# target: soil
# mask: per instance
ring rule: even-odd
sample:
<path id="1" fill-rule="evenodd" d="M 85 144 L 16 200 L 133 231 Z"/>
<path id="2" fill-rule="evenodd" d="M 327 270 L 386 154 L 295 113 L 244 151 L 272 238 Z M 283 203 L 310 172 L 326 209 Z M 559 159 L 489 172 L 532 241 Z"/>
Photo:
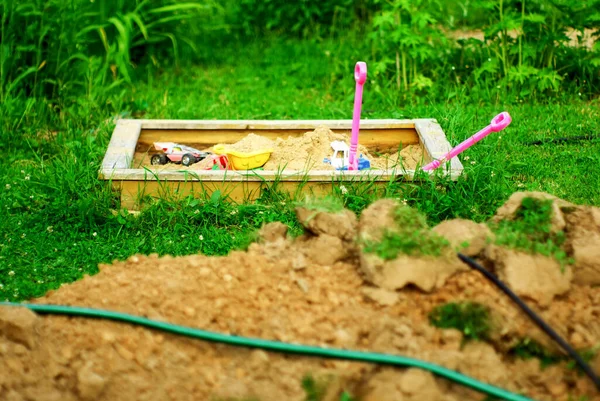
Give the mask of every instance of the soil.
<path id="1" fill-rule="evenodd" d="M 299 170 L 303 171 L 318 170 L 331 170 L 335 169 L 329 164 L 323 163 L 323 159 L 332 157 L 333 150 L 330 145 L 332 141 L 339 140 L 351 143 L 348 135 L 336 133 L 325 127 L 319 127 L 298 137 L 278 138 L 274 140 L 252 133 L 233 144 L 222 144 L 227 149 L 243 152 L 253 152 L 268 149 L 274 149 L 269 160 L 263 167 L 264 170 L 274 171 L 287 170 Z M 418 163 L 423 163 L 423 151 L 421 145 L 409 145 L 402 148 L 399 152 L 380 154 L 371 153 L 366 147 L 359 144 L 359 152 L 371 162 L 371 167 L 378 169 L 415 169 Z M 176 164 L 168 164 L 160 168 L 179 170 L 183 169 L 200 170 L 207 168 L 203 164 L 198 163 L 187 167 Z M 135 154 L 134 165 L 150 166 L 148 157 L 144 154 Z"/>
<path id="2" fill-rule="evenodd" d="M 236 251 L 225 257 L 188 256 L 179 258 L 138 255 L 100 267 L 100 272 L 50 293 L 33 302 L 85 306 L 119 311 L 217 332 L 312 345 L 399 354 L 430 361 L 537 400 L 600 399 L 591 381 L 562 362 L 542 369 L 538 360 L 521 360 L 507 352 L 518 340 L 529 337 L 554 350 L 552 342 L 501 292 L 475 271 L 457 269 L 430 293 L 409 285 L 393 290 L 370 285 L 361 273 L 357 244 L 350 238 L 374 227 L 344 212 L 333 214 L 297 211 L 308 232 L 293 240 L 282 223 L 267 224 L 260 232 L 261 239 L 245 252 Z M 429 400 L 483 400 L 483 395 L 422 371 L 273 353 L 199 341 L 121 323 L 90 319 L 37 315 L 27 309 L 0 307 L 0 400 L 204 400 L 255 399 L 263 401 L 304 400 L 306 396 L 300 384 L 307 373 L 326 382 L 325 401 L 338 401 L 343 389 L 366 401 Z M 577 349 L 588 349 L 600 344 L 600 287 L 573 281 L 565 291 L 554 292 L 550 302 L 525 301 Z M 427 315 L 436 305 L 467 300 L 482 303 L 492 310 L 495 328 L 488 342 L 464 342 L 460 331 L 430 326 Z M 587 220 L 576 227 L 566 218 L 567 235 L 580 235 L 585 230 L 600 230 Z M 479 257 L 492 269 L 509 264 L 501 251 L 496 254 L 498 262 L 485 259 L 483 251 Z M 409 274 L 431 275 L 439 261 L 432 260 L 426 269 Z M 389 200 L 374 204 L 367 217 L 387 208 Z M 593 208 L 577 207 L 571 213 L 590 213 Z M 594 358 L 591 366 L 600 366 L 600 358 Z M 509 273 L 518 277 L 518 268 Z"/>

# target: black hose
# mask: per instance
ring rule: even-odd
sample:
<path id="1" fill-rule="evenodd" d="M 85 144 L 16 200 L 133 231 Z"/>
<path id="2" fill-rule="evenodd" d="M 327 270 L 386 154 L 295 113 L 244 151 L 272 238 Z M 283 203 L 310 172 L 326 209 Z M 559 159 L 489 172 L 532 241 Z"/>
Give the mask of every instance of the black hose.
<path id="1" fill-rule="evenodd" d="M 591 368 L 570 344 L 569 344 L 557 333 L 538 315 L 524 303 L 524 301 L 520 298 L 493 274 L 468 256 L 458 253 L 459 259 L 467 265 L 483 274 L 486 278 L 490 280 L 506 294 L 548 335 L 566 351 L 570 357 L 574 359 L 579 366 L 594 383 L 600 391 L 600 380 Z"/>
<path id="2" fill-rule="evenodd" d="M 573 136 L 567 137 L 551 138 L 545 139 L 529 142 L 522 144 L 525 146 L 533 146 L 546 144 L 559 143 L 568 143 L 582 141 L 589 141 L 593 140 L 600 139 L 600 137 L 598 136 L 580 135 L 582 136 Z"/>

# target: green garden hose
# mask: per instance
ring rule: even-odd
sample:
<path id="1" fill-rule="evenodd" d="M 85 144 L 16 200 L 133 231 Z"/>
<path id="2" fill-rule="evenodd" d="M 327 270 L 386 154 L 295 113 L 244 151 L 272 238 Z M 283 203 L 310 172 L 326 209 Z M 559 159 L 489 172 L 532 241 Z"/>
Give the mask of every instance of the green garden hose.
<path id="1" fill-rule="evenodd" d="M 386 354 L 367 352 L 285 343 L 276 341 L 227 335 L 153 320 L 138 316 L 112 311 L 80 307 L 57 305 L 49 305 L 1 302 L 0 306 L 24 307 L 41 314 L 52 314 L 91 317 L 125 322 L 180 335 L 208 341 L 285 353 L 362 362 L 367 362 L 388 365 L 423 369 L 444 378 L 489 395 L 512 401 L 532 401 L 534 400 L 479 381 L 470 377 L 435 364 L 408 357 Z"/>

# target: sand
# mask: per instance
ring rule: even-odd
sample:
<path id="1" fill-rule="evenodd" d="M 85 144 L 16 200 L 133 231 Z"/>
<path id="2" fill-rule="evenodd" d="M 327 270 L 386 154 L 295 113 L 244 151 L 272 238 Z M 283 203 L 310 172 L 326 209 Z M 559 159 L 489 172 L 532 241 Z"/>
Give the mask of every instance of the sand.
<path id="1" fill-rule="evenodd" d="M 262 168 L 271 171 L 292 170 L 310 171 L 315 170 L 335 170 L 332 166 L 323 162 L 324 159 L 332 156 L 331 142 L 338 140 L 344 141 L 349 144 L 350 140 L 348 135 L 335 133 L 326 127 L 321 127 L 297 137 L 279 138 L 272 140 L 266 137 L 251 133 L 238 142 L 231 144 L 221 144 L 227 149 L 248 153 L 268 149 L 274 150 L 269 160 Z M 402 148 L 399 152 L 382 154 L 371 153 L 366 147 L 359 144 L 359 153 L 371 161 L 371 167 L 378 169 L 395 169 L 399 171 L 403 169 L 409 170 L 414 169 L 419 163 L 423 164 L 423 151 L 420 145 L 409 145 Z M 188 167 L 170 163 L 159 168 L 163 169 L 180 169 L 200 170 L 209 167 L 201 163 L 197 163 Z M 142 153 L 135 153 L 134 166 L 150 166 L 148 156 Z"/>

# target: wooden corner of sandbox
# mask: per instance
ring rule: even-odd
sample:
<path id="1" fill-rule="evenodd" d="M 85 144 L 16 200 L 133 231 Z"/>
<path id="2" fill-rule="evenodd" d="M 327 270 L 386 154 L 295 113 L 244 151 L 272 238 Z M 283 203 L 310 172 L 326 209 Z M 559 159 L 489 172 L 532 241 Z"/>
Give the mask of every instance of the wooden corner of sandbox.
<path id="1" fill-rule="evenodd" d="M 422 119 L 406 120 L 392 119 L 362 120 L 359 141 L 362 146 L 374 155 L 395 155 L 399 163 L 380 168 L 356 171 L 339 171 L 322 168 L 318 165 L 302 170 L 289 169 L 236 171 L 228 170 L 201 170 L 174 164 L 166 166 L 155 166 L 150 164 L 150 158 L 155 152 L 153 142 L 175 142 L 201 149 L 207 149 L 217 144 L 234 144 L 252 133 L 273 140 L 299 137 L 320 127 L 326 127 L 334 133 L 350 137 L 352 120 L 145 120 L 119 119 L 113 132 L 99 172 L 99 179 L 108 181 L 120 194 L 122 207 L 132 210 L 139 209 L 147 197 L 176 198 L 192 194 L 209 195 L 218 190 L 232 200 L 238 202 L 257 199 L 265 188 L 276 188 L 292 193 L 311 193 L 317 195 L 330 193 L 336 185 L 353 185 L 364 181 L 382 187 L 394 181 L 415 179 L 415 169 L 447 153 L 451 147 L 441 127 L 435 119 Z M 443 169 L 442 173 L 455 181 L 463 172 L 463 167 L 458 158 L 453 158 Z M 407 165 L 406 160 L 397 154 L 407 147 L 411 147 L 419 157 L 415 166 Z"/>

